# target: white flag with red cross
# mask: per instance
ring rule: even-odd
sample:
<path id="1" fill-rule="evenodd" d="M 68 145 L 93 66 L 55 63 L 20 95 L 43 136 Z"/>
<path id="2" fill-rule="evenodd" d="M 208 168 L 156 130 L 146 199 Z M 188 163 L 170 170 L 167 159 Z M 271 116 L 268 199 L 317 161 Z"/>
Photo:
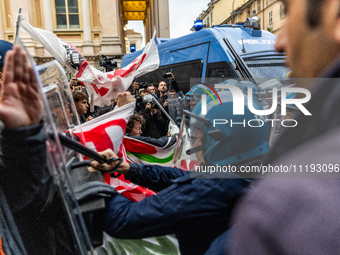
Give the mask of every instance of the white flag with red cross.
<path id="1" fill-rule="evenodd" d="M 85 85 L 90 99 L 93 94 L 93 102 L 89 102 L 92 104 L 98 106 L 110 105 L 112 99 L 116 98 L 118 93 L 126 91 L 131 84 L 134 78 L 138 77 L 157 69 L 159 66 L 159 58 L 158 49 L 155 42 L 156 31 L 154 31 L 153 38 L 145 47 L 143 53 L 128 65 L 121 69 L 104 73 L 95 68 L 90 65 L 76 47 L 69 43 L 64 41 L 51 32 L 34 27 L 25 21 L 23 14 L 18 14 L 18 19 L 20 22 L 20 28 L 34 39 L 41 43 L 48 52 L 60 62 L 81 82 Z"/>
<path id="2" fill-rule="evenodd" d="M 135 102 L 132 102 L 98 117 L 90 121 L 84 123 L 70 131 L 79 137 L 81 143 L 87 147 L 97 152 L 103 151 L 110 148 L 120 157 L 122 157 L 127 160 L 124 144 L 122 143 L 127 123 L 129 119 L 134 112 L 135 106 Z M 139 201 L 148 196 L 156 194 L 155 192 L 141 186 L 134 184 L 127 180 L 122 175 L 117 178 L 112 178 L 109 174 L 105 174 L 105 182 L 116 188 L 117 191 L 128 198 L 133 201 Z M 80 135 L 82 131 L 83 135 Z"/>

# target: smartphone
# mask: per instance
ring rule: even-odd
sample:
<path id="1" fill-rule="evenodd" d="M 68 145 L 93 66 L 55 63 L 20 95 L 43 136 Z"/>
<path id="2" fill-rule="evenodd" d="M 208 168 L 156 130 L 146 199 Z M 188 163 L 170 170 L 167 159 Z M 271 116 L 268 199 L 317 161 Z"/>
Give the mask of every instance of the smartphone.
<path id="1" fill-rule="evenodd" d="M 163 77 L 165 78 L 169 78 L 173 75 L 169 74 L 164 74 Z"/>

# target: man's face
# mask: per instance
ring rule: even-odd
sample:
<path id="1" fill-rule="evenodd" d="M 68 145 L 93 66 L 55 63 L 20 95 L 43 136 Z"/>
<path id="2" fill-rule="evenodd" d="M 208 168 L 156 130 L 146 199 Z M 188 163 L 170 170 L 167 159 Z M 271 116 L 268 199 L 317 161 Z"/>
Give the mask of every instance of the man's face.
<path id="1" fill-rule="evenodd" d="M 321 13 L 319 23 L 315 28 L 311 28 L 307 21 L 308 9 L 308 0 L 283 0 L 286 12 L 285 22 L 279 33 L 276 45 L 276 49 L 281 52 L 285 52 L 287 56 L 287 63 L 290 69 L 292 69 L 292 77 L 297 78 L 313 78 L 319 76 L 322 71 L 331 63 L 340 52 L 339 44 L 336 39 L 336 34 L 340 34 L 335 24 L 339 23 L 338 18 L 339 4 L 337 0 L 332 0 L 322 1 L 323 3 L 317 11 Z"/>
<path id="2" fill-rule="evenodd" d="M 177 93 L 175 92 L 169 92 L 170 96 L 170 98 L 176 98 L 177 97 Z"/>
<path id="3" fill-rule="evenodd" d="M 155 94 L 155 87 L 153 86 L 149 86 L 149 90 L 152 95 Z"/>
<path id="4" fill-rule="evenodd" d="M 139 83 L 137 82 L 133 82 L 133 88 L 134 90 L 138 90 L 139 86 Z"/>
<path id="5" fill-rule="evenodd" d="M 134 136 L 140 136 L 142 134 L 141 125 L 142 127 L 141 122 L 134 121 L 134 125 L 133 129 L 132 129 L 130 134 Z"/>
<path id="6" fill-rule="evenodd" d="M 158 90 L 162 92 L 166 92 L 167 90 L 167 86 L 165 82 L 163 81 L 159 83 L 159 85 Z"/>
<path id="7" fill-rule="evenodd" d="M 147 89 L 142 90 L 140 93 L 141 98 L 142 97 L 148 94 L 148 93 Z"/>
<path id="8" fill-rule="evenodd" d="M 76 109 L 79 115 L 81 114 L 85 114 L 87 111 L 88 107 L 89 107 L 86 99 L 82 99 L 84 100 L 81 100 L 75 103 L 76 107 Z"/>

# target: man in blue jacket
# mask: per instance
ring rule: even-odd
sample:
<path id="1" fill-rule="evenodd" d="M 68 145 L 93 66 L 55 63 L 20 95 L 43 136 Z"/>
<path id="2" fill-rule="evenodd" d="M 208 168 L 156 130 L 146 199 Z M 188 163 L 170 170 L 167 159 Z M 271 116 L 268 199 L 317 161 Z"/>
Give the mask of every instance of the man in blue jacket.
<path id="1" fill-rule="evenodd" d="M 218 166 L 234 166 L 236 170 L 240 165 L 257 163 L 268 149 L 267 139 L 268 133 L 268 128 L 266 124 L 258 128 L 247 126 L 214 125 L 214 119 L 220 119 L 226 116 L 232 116 L 234 123 L 256 118 L 245 105 L 245 116 L 233 116 L 232 111 L 233 99 L 231 93 L 226 91 L 219 94 L 223 105 L 215 105 L 210 97 L 207 101 L 208 108 L 206 116 L 201 114 L 201 104 L 199 104 L 192 113 L 186 111 L 187 117 L 183 124 L 179 137 L 178 147 L 175 152 L 176 159 L 181 158 L 181 153 L 191 154 L 192 160 L 197 159 L 201 166 L 193 172 L 185 171 L 175 168 L 148 165 L 130 164 L 126 162 L 119 164 L 115 161 L 116 156 L 111 149 L 100 153 L 107 159 L 113 159 L 110 164 L 101 164 L 93 160 L 90 172 L 96 169 L 106 172 L 116 172 L 124 174 L 125 178 L 135 183 L 159 192 L 157 195 L 146 198 L 139 202 L 133 202 L 121 195 L 117 195 L 107 200 L 105 217 L 105 231 L 112 236 L 119 238 L 141 238 L 176 233 L 182 254 L 204 254 L 214 239 L 230 227 L 229 219 L 234 205 L 249 183 L 249 180 L 241 178 L 233 173 L 218 171 Z M 185 147 L 186 142 L 189 142 L 189 146 Z M 211 169 L 206 173 L 206 168 Z M 214 171 L 219 172 L 215 176 Z M 254 102 L 259 108 L 258 103 Z"/>

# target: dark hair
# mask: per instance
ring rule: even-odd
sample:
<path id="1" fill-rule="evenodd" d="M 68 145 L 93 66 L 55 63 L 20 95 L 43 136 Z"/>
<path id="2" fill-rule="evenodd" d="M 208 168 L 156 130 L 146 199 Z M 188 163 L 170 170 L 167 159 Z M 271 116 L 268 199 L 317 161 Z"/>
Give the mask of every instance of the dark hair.
<path id="1" fill-rule="evenodd" d="M 138 114 L 133 114 L 130 118 L 127 124 L 126 131 L 126 133 L 131 133 L 132 130 L 134 126 L 135 122 L 140 122 L 144 127 L 145 121 L 142 115 Z"/>
<path id="2" fill-rule="evenodd" d="M 87 101 L 88 101 L 88 97 L 85 93 L 81 92 L 73 92 L 72 95 L 75 103 L 84 99 Z"/>
<path id="3" fill-rule="evenodd" d="M 97 111 L 95 116 L 97 117 L 102 115 L 114 109 L 110 106 L 105 106 L 103 107 L 102 107 Z"/>
<path id="4" fill-rule="evenodd" d="M 146 82 L 141 82 L 140 87 L 141 88 L 147 89 L 149 86 L 150 85 Z"/>
<path id="5" fill-rule="evenodd" d="M 321 8 L 324 2 L 325 1 L 319 0 L 308 0 L 307 3 L 307 21 L 310 27 L 314 28 L 318 26 L 322 17 L 320 16 L 322 15 Z"/>
<path id="6" fill-rule="evenodd" d="M 3 65 L 0 65 L 0 71 L 2 74 L 3 70 Z"/>
<path id="7" fill-rule="evenodd" d="M 176 94 L 176 90 L 172 88 L 170 88 L 168 92 L 175 92 Z"/>

